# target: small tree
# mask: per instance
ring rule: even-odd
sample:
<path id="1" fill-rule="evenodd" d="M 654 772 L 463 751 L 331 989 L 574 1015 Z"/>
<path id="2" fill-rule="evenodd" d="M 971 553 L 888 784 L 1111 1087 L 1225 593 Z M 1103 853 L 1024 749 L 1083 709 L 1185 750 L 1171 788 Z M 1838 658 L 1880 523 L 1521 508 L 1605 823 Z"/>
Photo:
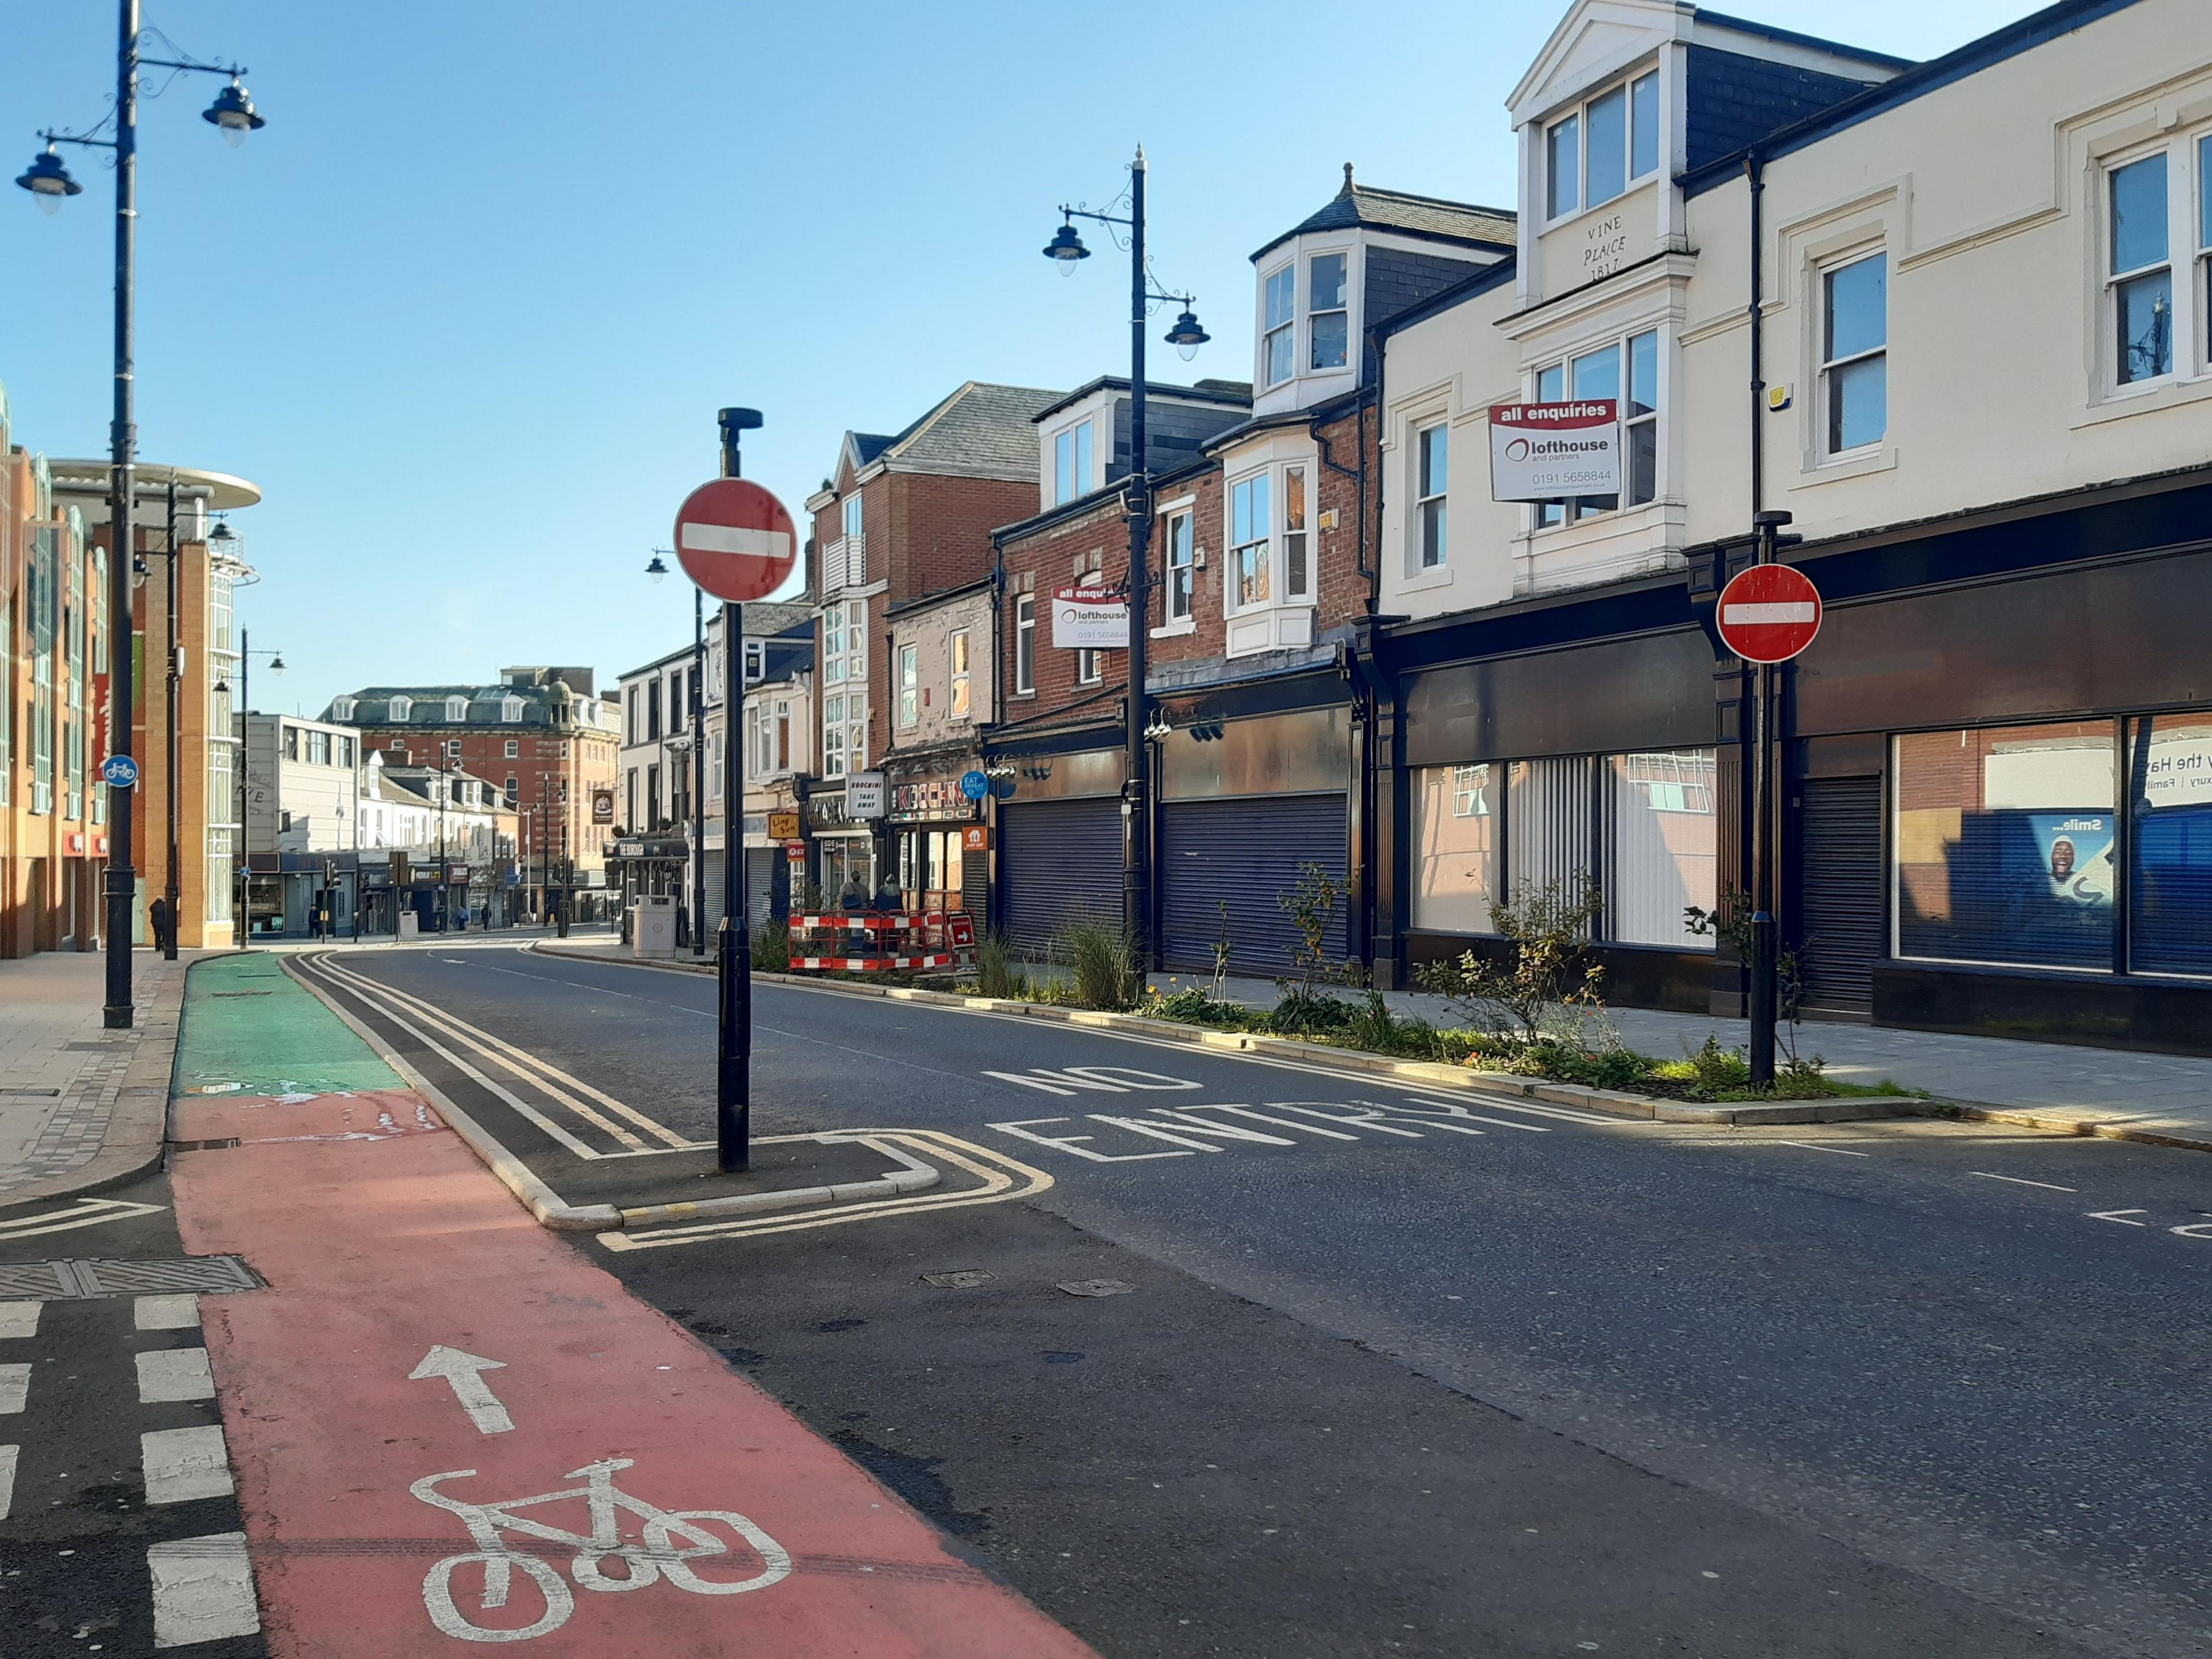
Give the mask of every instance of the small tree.
<path id="1" fill-rule="evenodd" d="M 1213 969 L 1210 1000 L 1220 1000 L 1231 957 L 1232 948 L 1230 933 L 1230 910 L 1225 900 L 1217 900 L 1219 916 L 1219 930 L 1213 948 Z"/>
<path id="2" fill-rule="evenodd" d="M 1692 904 L 1685 908 L 1686 926 L 1695 934 L 1727 939 L 1747 969 L 1753 962 L 1752 906 L 1747 892 L 1732 887 L 1723 893 L 1716 908 L 1708 911 Z M 1796 1045 L 1804 990 L 1801 946 L 1778 950 L 1776 957 L 1778 1038 L 1791 1068 L 1801 1066 Z M 1817 1054 L 1807 1064 L 1817 1073 L 1826 1062 Z"/>
<path id="3" fill-rule="evenodd" d="M 1291 918 L 1299 937 L 1291 951 L 1293 969 L 1301 975 L 1297 995 L 1301 1006 L 1310 1002 L 1316 977 L 1325 977 L 1331 968 L 1328 948 L 1338 907 L 1344 896 L 1344 887 L 1316 862 L 1301 862 L 1297 884 L 1291 891 L 1278 894 L 1278 907 Z M 1226 907 L 1223 906 L 1225 929 Z"/>
<path id="4" fill-rule="evenodd" d="M 1455 960 L 1423 966 L 1415 976 L 1424 988 L 1444 997 L 1475 1027 L 1526 1047 L 1550 1035 L 1546 1024 L 1559 1015 L 1601 1009 L 1602 965 L 1589 958 L 1589 933 L 1604 903 L 1594 883 L 1583 874 L 1570 884 L 1554 880 L 1490 908 L 1491 923 L 1509 947 L 1505 960 L 1493 961 L 1469 949 Z"/>

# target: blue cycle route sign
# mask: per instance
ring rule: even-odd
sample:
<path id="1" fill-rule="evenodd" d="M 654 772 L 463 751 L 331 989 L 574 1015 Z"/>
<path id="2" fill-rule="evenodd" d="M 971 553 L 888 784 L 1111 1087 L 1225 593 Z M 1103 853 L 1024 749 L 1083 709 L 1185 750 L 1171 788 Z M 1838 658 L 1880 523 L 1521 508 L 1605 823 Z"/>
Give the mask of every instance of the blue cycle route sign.
<path id="1" fill-rule="evenodd" d="M 110 756 L 100 765 L 100 775 L 105 783 L 112 787 L 127 789 L 135 787 L 139 781 L 140 772 L 137 762 L 131 756 Z"/>

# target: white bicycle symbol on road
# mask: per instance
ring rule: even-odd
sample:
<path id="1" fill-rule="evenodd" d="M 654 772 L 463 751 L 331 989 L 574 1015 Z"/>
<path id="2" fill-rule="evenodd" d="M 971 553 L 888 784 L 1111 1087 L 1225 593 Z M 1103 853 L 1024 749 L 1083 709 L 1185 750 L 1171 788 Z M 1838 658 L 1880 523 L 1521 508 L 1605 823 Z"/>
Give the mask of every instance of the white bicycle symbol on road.
<path id="1" fill-rule="evenodd" d="M 445 1559 L 432 1567 L 423 1581 L 422 1594 L 431 1620 L 447 1635 L 471 1642 L 514 1642 L 531 1639 L 562 1627 L 574 1610 L 574 1594 L 553 1565 L 536 1555 L 510 1547 L 500 1538 L 503 1530 L 575 1549 L 569 1570 L 577 1585 L 593 1591 L 628 1591 L 645 1588 L 663 1577 L 678 1589 L 702 1595 L 735 1595 L 769 1587 L 790 1573 L 789 1554 L 750 1519 L 732 1511 L 668 1511 L 617 1490 L 611 1479 L 615 1472 L 633 1467 L 635 1460 L 610 1458 L 568 1473 L 563 1479 L 586 1480 L 586 1485 L 524 1498 L 476 1505 L 438 1492 L 440 1483 L 475 1476 L 473 1468 L 424 1476 L 409 1488 L 416 1498 L 460 1516 L 477 1547 L 477 1551 Z M 506 1607 L 515 1568 L 535 1582 L 546 1603 L 544 1614 L 528 1626 L 509 1628 L 471 1624 L 458 1606 L 453 1590 L 463 1569 L 478 1565 L 484 1571 L 479 1612 Z M 571 1532 L 517 1515 L 522 1509 L 579 1499 L 588 1504 L 590 1534 Z M 702 1577 L 693 1565 L 737 1553 L 757 1556 L 762 1567 L 748 1577 L 732 1579 Z M 618 1511 L 636 1517 L 642 1543 L 623 1542 Z M 607 1577 L 601 1566 L 612 1559 L 625 1564 L 623 1577 Z"/>

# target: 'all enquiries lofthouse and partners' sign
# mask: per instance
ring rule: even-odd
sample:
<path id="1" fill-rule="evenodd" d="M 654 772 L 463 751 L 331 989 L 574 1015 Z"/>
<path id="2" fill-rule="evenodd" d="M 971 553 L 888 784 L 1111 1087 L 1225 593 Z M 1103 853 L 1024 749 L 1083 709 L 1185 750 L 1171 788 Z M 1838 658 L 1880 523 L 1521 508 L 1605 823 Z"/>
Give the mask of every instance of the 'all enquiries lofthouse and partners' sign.
<path id="1" fill-rule="evenodd" d="M 1057 649 L 1127 649 L 1128 646 L 1129 611 L 1126 591 L 1091 584 L 1055 587 L 1053 598 L 1053 644 Z"/>
<path id="2" fill-rule="evenodd" d="M 1620 487 L 1620 441 L 1618 404 L 1614 399 L 1587 399 L 1572 401 L 1492 405 L 1489 410 L 1493 501 L 1556 501 L 1576 495 L 1617 494 Z"/>

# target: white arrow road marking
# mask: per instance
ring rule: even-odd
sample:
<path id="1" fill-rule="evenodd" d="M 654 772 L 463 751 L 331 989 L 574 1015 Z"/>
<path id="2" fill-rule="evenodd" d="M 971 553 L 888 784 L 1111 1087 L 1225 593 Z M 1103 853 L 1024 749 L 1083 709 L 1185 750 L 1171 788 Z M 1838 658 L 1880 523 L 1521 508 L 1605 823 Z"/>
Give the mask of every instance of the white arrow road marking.
<path id="1" fill-rule="evenodd" d="M 0 1224 L 0 1243 L 33 1237 L 161 1212 L 166 1206 L 118 1200 L 84 1200 L 72 1211 L 53 1212 Z"/>
<path id="2" fill-rule="evenodd" d="M 2135 1227 L 2143 1227 L 2149 1224 L 2140 1221 L 2127 1219 L 2127 1218 L 2148 1213 L 2147 1210 L 2140 1208 L 2128 1208 L 2100 1212 L 2086 1212 L 2086 1218 L 2100 1219 Z"/>
<path id="3" fill-rule="evenodd" d="M 508 1413 L 482 1377 L 481 1371 L 505 1368 L 504 1362 L 482 1358 L 442 1345 L 434 1345 L 410 1375 L 409 1381 L 441 1376 L 449 1382 L 457 1399 L 479 1431 L 487 1434 L 511 1431 L 515 1426 Z"/>

